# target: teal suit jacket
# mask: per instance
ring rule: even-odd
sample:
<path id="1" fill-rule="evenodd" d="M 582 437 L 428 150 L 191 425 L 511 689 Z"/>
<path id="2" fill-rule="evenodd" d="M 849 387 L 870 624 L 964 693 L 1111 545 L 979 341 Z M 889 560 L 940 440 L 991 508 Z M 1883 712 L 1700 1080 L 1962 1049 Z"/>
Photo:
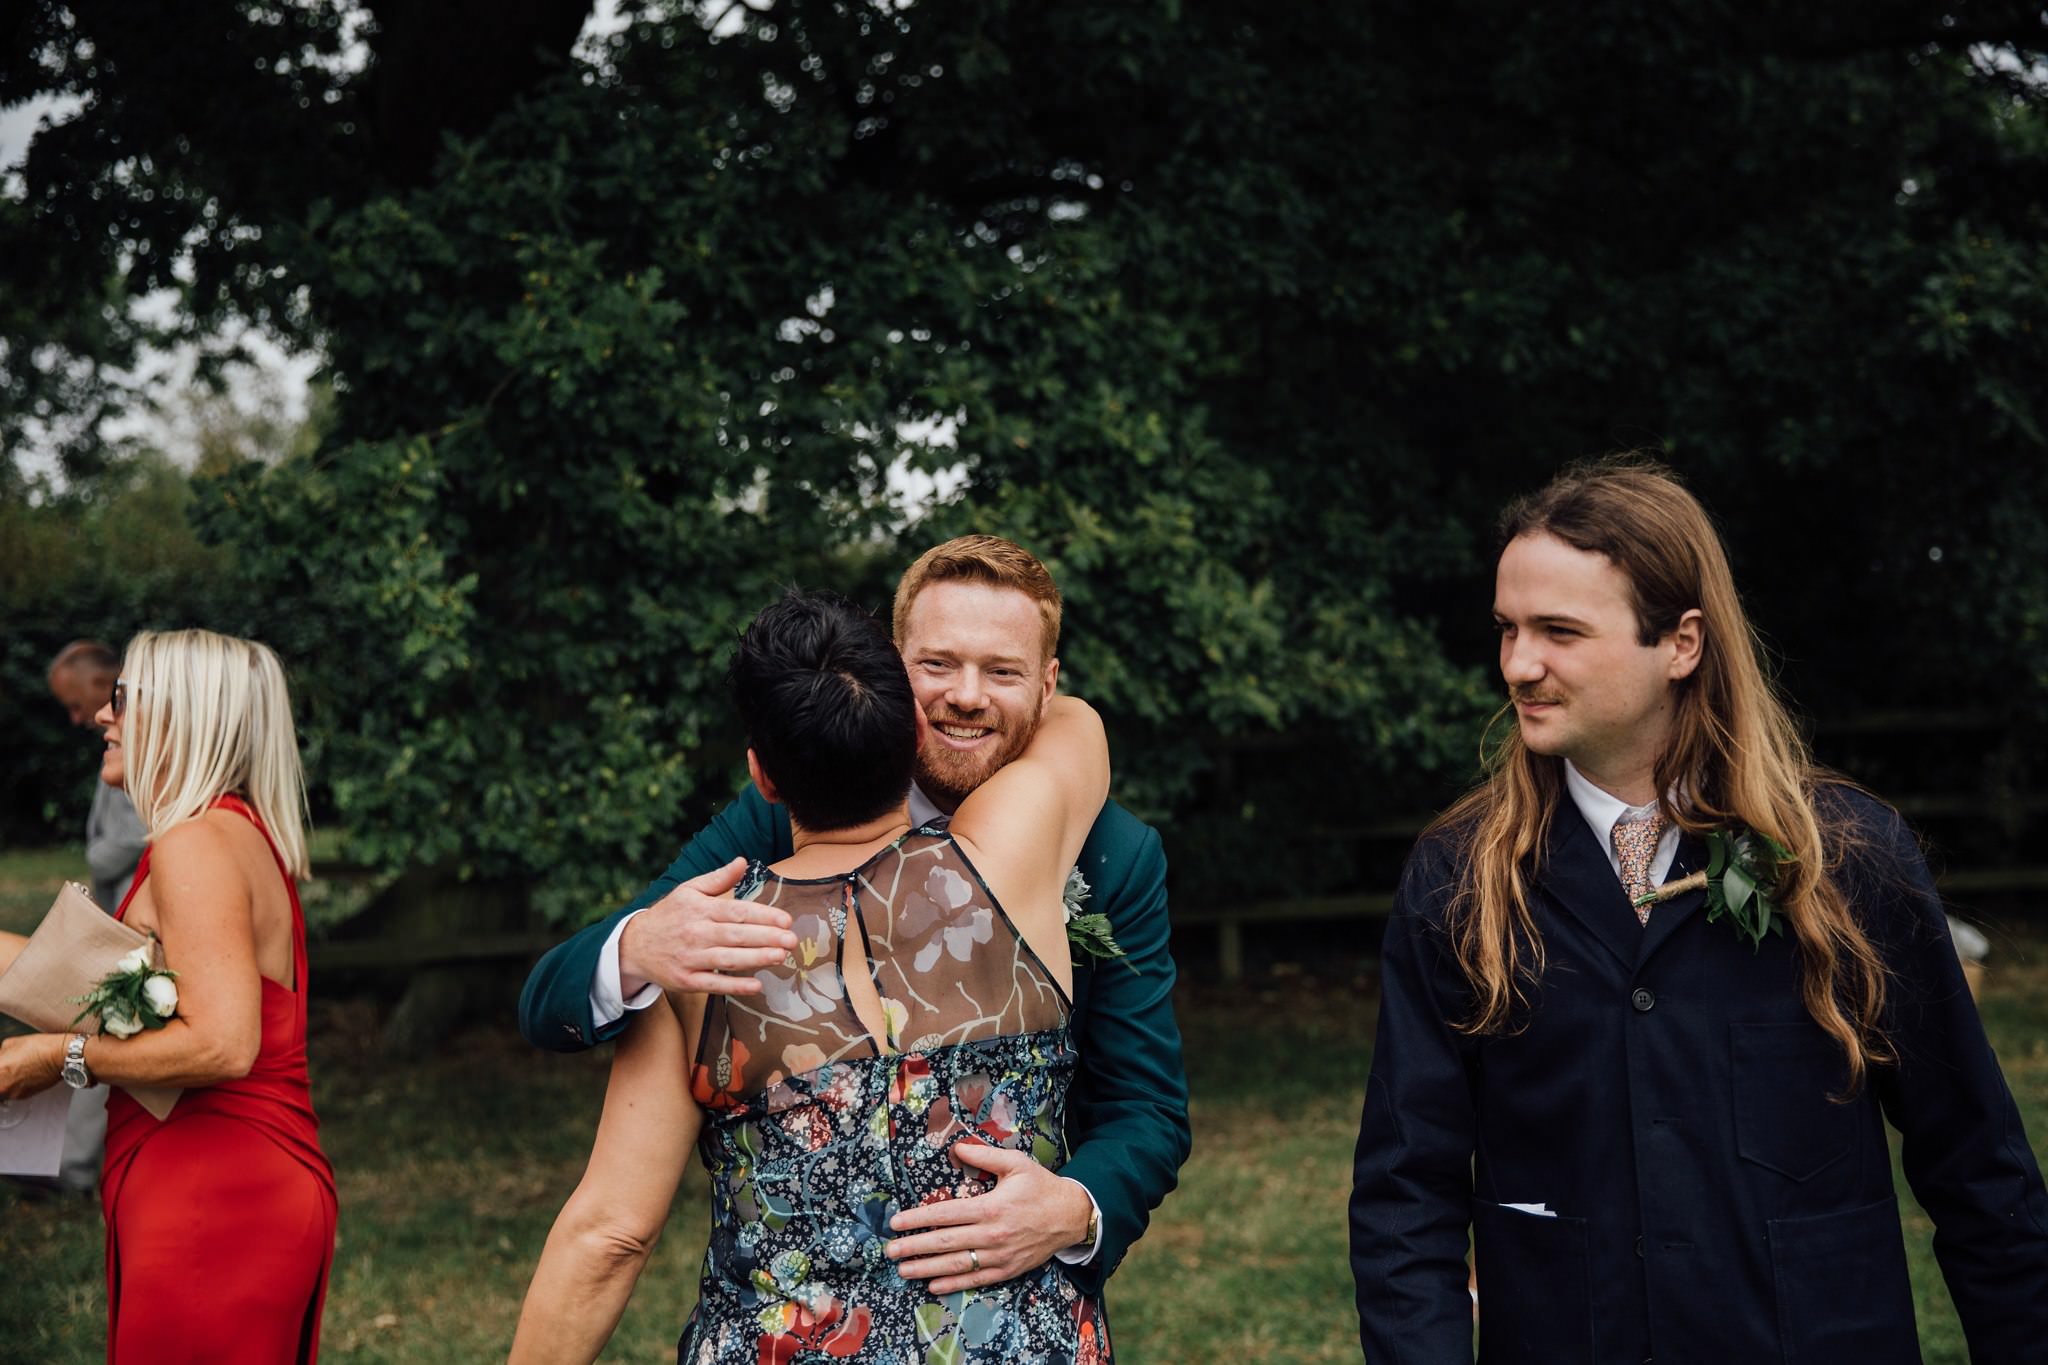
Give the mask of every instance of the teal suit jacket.
<path id="1" fill-rule="evenodd" d="M 1082 849 L 1079 866 L 1091 889 L 1088 909 L 1106 914 L 1126 958 L 1101 964 L 1083 956 L 1074 962 L 1072 1033 L 1081 1060 L 1067 1100 L 1067 1159 L 1060 1172 L 1084 1184 L 1103 1217 L 1100 1252 L 1088 1265 L 1069 1268 L 1077 1288 L 1096 1293 L 1147 1225 L 1150 1212 L 1176 1184 L 1178 1170 L 1191 1148 L 1187 1089 L 1171 998 L 1176 973 L 1170 950 L 1163 850 L 1157 833 L 1112 801 L 1105 805 Z M 685 846 L 671 866 L 630 904 L 549 951 L 534 968 L 522 993 L 518 1022 L 527 1041 L 547 1050 L 575 1052 L 617 1036 L 625 1021 L 598 1028 L 590 1008 L 590 989 L 603 946 L 621 916 L 653 903 L 679 884 L 743 856 L 771 863 L 790 856 L 792 848 L 786 808 L 768 803 L 751 786 Z"/>

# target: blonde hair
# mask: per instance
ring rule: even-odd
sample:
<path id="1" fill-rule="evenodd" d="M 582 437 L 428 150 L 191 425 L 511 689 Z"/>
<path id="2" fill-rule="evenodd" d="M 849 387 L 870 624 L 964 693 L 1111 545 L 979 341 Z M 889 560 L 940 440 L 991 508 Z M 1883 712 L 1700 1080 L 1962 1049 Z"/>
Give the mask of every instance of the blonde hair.
<path id="1" fill-rule="evenodd" d="M 299 879 L 310 875 L 305 836 L 306 793 L 284 672 L 276 654 L 265 644 L 190 628 L 172 632 L 141 631 L 127 645 L 121 676 L 130 688 L 122 725 L 126 790 L 153 843 L 178 824 L 199 817 L 219 795 L 234 793 L 244 798 L 268 830 L 289 872 Z"/>
<path id="2" fill-rule="evenodd" d="M 1063 601 L 1053 578 L 1040 559 L 1009 540 L 987 535 L 971 535 L 956 538 L 925 551 L 905 572 L 898 584 L 893 605 L 893 631 L 899 646 L 904 642 L 912 603 L 923 589 L 940 581 L 971 581 L 1024 592 L 1037 605 L 1042 625 L 1042 663 L 1049 662 L 1056 653 L 1062 623 Z"/>
<path id="3" fill-rule="evenodd" d="M 1666 818 L 1693 834 L 1739 824 L 1769 837 L 1792 853 L 1774 897 L 1791 929 L 1805 1010 L 1845 1051 L 1851 1094 L 1863 1084 L 1868 1066 L 1893 1061 L 1879 1024 L 1886 993 L 1886 968 L 1855 918 L 1835 875 L 1852 833 L 1825 839 L 1813 807 L 1818 787 L 1837 780 L 1819 769 L 1761 661 L 1760 647 L 1740 603 L 1723 545 L 1705 510 L 1667 468 L 1635 456 L 1622 456 L 1570 467 L 1541 492 L 1510 504 L 1500 520 L 1500 543 L 1540 533 L 1608 559 L 1628 580 L 1640 643 L 1649 645 L 1676 628 L 1683 613 L 1698 608 L 1704 621 L 1701 660 L 1693 675 L 1677 683 L 1672 733 L 1656 764 L 1654 780 Z M 1512 704 L 1497 712 L 1481 750 L 1487 777 L 1431 826 L 1452 833 L 1463 856 L 1448 920 L 1454 955 L 1475 997 L 1471 1017 L 1453 1023 L 1467 1034 L 1509 1031 L 1544 963 L 1543 942 L 1530 906 L 1524 868 L 1539 869 L 1554 812 L 1564 796 L 1562 759 L 1530 752 L 1515 727 L 1492 739 Z"/>

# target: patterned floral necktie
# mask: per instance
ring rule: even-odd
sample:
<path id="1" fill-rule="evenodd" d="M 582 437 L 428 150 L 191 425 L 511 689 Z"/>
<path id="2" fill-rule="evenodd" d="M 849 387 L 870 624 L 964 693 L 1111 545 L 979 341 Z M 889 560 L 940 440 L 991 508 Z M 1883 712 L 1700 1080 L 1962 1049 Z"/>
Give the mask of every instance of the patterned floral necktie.
<path id="1" fill-rule="evenodd" d="M 1651 870 L 1665 822 L 1661 807 L 1644 816 L 1618 820 L 1612 828 L 1611 837 L 1618 858 L 1620 879 L 1632 904 L 1652 890 Z M 1640 924 L 1646 925 L 1651 909 L 1649 903 L 1634 906 Z"/>

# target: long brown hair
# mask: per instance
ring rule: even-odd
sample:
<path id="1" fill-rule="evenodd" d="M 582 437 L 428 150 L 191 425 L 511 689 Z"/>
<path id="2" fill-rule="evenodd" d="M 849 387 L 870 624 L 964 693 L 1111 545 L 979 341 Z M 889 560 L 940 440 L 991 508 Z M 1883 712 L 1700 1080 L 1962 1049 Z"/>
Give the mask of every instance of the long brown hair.
<path id="1" fill-rule="evenodd" d="M 1672 733 L 1655 766 L 1655 783 L 1666 818 L 1693 833 L 1740 824 L 1791 851 L 1775 898 L 1792 930 L 1804 1007 L 1846 1053 L 1850 1094 L 1863 1085 L 1868 1067 L 1894 1060 L 1878 1023 L 1887 991 L 1884 963 L 1852 913 L 1836 876 L 1844 840 L 1824 837 L 1813 807 L 1817 787 L 1828 778 L 1817 765 L 1762 663 L 1759 643 L 1742 607 L 1720 538 L 1704 509 L 1667 468 L 1636 456 L 1618 456 L 1570 467 L 1542 491 L 1512 503 L 1500 517 L 1501 547 L 1524 535 L 1546 534 L 1612 562 L 1629 582 L 1640 644 L 1650 645 L 1676 628 L 1683 613 L 1698 608 L 1703 618 L 1701 659 L 1693 674 L 1677 683 Z M 1561 758 L 1532 753 L 1510 722 L 1511 704 L 1495 715 L 1482 748 L 1486 778 L 1432 824 L 1458 841 L 1461 870 L 1448 916 L 1452 948 L 1475 998 L 1469 1016 L 1452 1023 L 1467 1034 L 1511 1032 L 1544 965 L 1544 944 L 1530 906 L 1528 874 L 1540 868 L 1551 820 L 1565 795 Z"/>

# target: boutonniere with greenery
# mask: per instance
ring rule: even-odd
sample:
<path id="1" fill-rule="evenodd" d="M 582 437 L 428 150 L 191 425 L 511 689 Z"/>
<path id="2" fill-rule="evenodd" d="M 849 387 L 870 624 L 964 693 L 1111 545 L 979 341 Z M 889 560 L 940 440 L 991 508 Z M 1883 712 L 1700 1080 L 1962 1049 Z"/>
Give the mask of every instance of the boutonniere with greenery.
<path id="1" fill-rule="evenodd" d="M 1707 835 L 1708 867 L 1656 889 L 1635 901 L 1637 907 L 1658 903 L 1703 887 L 1706 892 L 1707 922 L 1728 918 L 1738 935 L 1751 943 L 1754 952 L 1768 933 L 1784 934 L 1784 917 L 1776 903 L 1780 872 L 1797 860 L 1786 848 L 1767 836 L 1748 829 L 1712 830 Z"/>
<path id="2" fill-rule="evenodd" d="M 174 972 L 154 967 L 156 939 L 152 939 L 131 951 L 86 995 L 72 1000 L 85 1006 L 71 1023 L 73 1027 L 91 1015 L 100 1018 L 100 1032 L 119 1038 L 131 1037 L 145 1029 L 161 1029 L 175 1014 L 179 1003 Z"/>
<path id="3" fill-rule="evenodd" d="M 1108 915 L 1097 912 L 1085 912 L 1083 908 L 1091 893 L 1089 885 L 1076 866 L 1071 870 L 1063 892 L 1063 909 L 1067 938 L 1073 952 L 1103 961 L 1125 959 L 1125 965 L 1135 972 L 1137 968 L 1128 962 L 1126 953 L 1113 937 Z"/>

